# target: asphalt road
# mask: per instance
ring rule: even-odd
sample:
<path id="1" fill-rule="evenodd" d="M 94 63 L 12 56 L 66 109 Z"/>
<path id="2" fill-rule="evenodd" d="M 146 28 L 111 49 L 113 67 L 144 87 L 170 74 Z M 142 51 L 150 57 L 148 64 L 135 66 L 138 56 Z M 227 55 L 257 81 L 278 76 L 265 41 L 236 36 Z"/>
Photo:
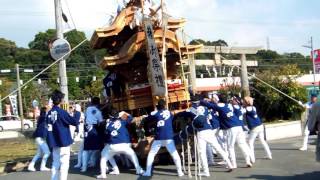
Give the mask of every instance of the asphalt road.
<path id="1" fill-rule="evenodd" d="M 315 152 L 314 138 L 309 142 L 314 145 L 310 145 L 308 151 L 304 152 L 297 150 L 301 143 L 301 138 L 291 138 L 293 139 L 288 139 L 273 141 L 269 141 L 273 155 L 273 160 L 263 160 L 264 154 L 262 147 L 259 144 L 256 149 L 256 154 L 257 160 L 252 169 L 245 168 L 244 160 L 241 155 L 238 155 L 238 169 L 228 174 L 224 168 L 216 166 L 210 168 L 211 172 L 211 177 L 202 179 L 243 179 L 247 180 L 251 179 L 262 180 L 320 180 L 320 163 L 315 162 Z M 30 172 L 22 171 L 0 176 L 0 180 L 39 180 L 50 179 L 50 172 Z M 169 166 L 155 166 L 154 173 L 152 179 L 165 180 L 177 179 L 175 166 L 171 165 Z M 99 173 L 99 169 L 89 169 L 89 173 L 82 174 L 76 169 L 71 168 L 69 171 L 69 180 L 74 180 L 95 179 L 95 175 Z M 151 178 L 140 177 L 134 174 L 135 170 L 133 169 L 129 170 L 121 169 L 121 174 L 116 176 L 109 175 L 108 179 L 114 180 L 131 179 L 149 179 Z M 188 179 L 188 177 L 186 176 L 181 179 Z M 73 166 L 74 162 L 72 162 L 70 167 Z M 239 151 L 238 147 L 236 150 Z"/>

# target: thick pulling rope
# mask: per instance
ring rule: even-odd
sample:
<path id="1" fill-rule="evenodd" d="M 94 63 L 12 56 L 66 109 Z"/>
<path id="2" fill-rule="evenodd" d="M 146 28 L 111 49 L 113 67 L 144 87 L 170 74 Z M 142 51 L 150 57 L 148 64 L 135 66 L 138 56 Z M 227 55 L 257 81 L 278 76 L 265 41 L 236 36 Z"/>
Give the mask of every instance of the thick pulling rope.
<path id="1" fill-rule="evenodd" d="M 43 73 L 49 69 L 54 65 L 60 61 L 69 54 L 75 50 L 79 47 L 85 42 L 88 40 L 86 39 L 84 40 L 77 45 L 72 49 L 71 50 L 71 51 L 63 56 L 57 60 L 55 61 L 40 72 L 36 75 L 30 79 L 25 83 L 18 88 L 13 91 L 9 94 L 0 100 L 1 101 L 3 101 L 10 96 L 14 94 L 21 89 L 31 82 Z"/>

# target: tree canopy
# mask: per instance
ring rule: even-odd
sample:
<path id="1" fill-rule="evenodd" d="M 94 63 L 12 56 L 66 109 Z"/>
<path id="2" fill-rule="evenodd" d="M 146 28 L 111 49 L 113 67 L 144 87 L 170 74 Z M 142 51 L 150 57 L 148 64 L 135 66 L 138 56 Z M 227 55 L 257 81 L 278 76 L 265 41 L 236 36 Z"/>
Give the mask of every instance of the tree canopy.
<path id="1" fill-rule="evenodd" d="M 7 94 L 12 90 L 16 88 L 16 79 L 14 71 L 15 64 L 18 63 L 21 69 L 33 69 L 34 73 L 20 73 L 21 78 L 24 82 L 32 77 L 53 62 L 50 56 L 49 49 L 49 44 L 54 41 L 56 32 L 53 28 L 46 31 L 37 33 L 34 38 L 29 44 L 29 48 L 18 48 L 14 42 L 0 37 L 0 65 L 1 69 L 11 69 L 12 73 L 0 74 L 0 78 L 2 81 L 2 86 L 0 86 L 0 92 L 3 96 Z M 74 51 L 66 61 L 67 67 L 69 99 L 74 100 L 81 100 L 87 98 L 91 95 L 98 95 L 97 90 L 92 87 L 93 76 L 95 76 L 98 80 L 103 78 L 104 74 L 103 70 L 101 70 L 96 61 L 94 52 L 90 47 L 90 42 L 85 42 L 84 44 Z M 24 103 L 25 108 L 30 107 L 30 102 L 34 99 L 41 101 L 41 98 L 47 98 L 48 94 L 54 89 L 60 88 L 57 81 L 58 77 L 58 65 L 55 65 L 40 76 L 41 84 L 36 81 L 27 85 L 22 91 L 24 98 Z M 72 47 L 74 47 L 85 39 L 86 37 L 84 32 L 73 30 L 64 35 Z M 105 51 L 99 51 L 97 56 L 101 57 L 105 52 Z M 95 92 L 82 93 L 91 90 Z M 101 88 L 100 93 L 103 92 Z"/>

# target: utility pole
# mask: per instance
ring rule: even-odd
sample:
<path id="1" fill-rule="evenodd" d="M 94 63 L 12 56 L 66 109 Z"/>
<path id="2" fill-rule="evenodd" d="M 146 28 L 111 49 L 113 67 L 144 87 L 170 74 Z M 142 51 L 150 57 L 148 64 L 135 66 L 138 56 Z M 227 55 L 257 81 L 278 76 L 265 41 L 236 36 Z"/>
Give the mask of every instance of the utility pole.
<path id="1" fill-rule="evenodd" d="M 0 116 L 2 116 L 3 115 L 2 110 L 2 100 L 1 102 L 2 97 L 0 93 Z M 2 86 L 2 80 L 0 78 L 0 86 Z"/>
<path id="2" fill-rule="evenodd" d="M 316 85 L 315 87 L 316 81 L 316 71 L 314 59 L 314 55 L 313 44 L 313 39 L 312 35 L 310 40 L 311 52 L 311 57 L 313 65 L 313 80 L 314 80 L 313 84 L 314 94 L 316 91 Z"/>
<path id="3" fill-rule="evenodd" d="M 18 96 L 19 110 L 19 114 L 21 121 L 21 131 L 23 131 L 23 127 L 24 123 L 23 124 L 24 118 L 23 112 L 22 99 L 21 93 L 20 80 L 20 73 L 19 64 L 16 64 L 16 70 L 17 82 Z"/>
<path id="4" fill-rule="evenodd" d="M 267 39 L 267 50 L 270 50 L 270 40 L 268 36 Z"/>
<path id="5" fill-rule="evenodd" d="M 66 68 L 66 62 L 64 58 L 60 60 L 59 65 L 59 70 L 60 88 L 61 92 L 64 93 L 64 104 L 68 104 L 69 103 L 68 92 L 68 86 Z M 54 0 L 55 8 L 55 15 L 56 31 L 56 35 L 58 39 L 63 39 L 63 26 L 62 13 L 61 0 Z"/>
<path id="6" fill-rule="evenodd" d="M 315 86 L 316 82 L 316 71 L 314 59 L 314 55 L 313 44 L 313 37 L 311 36 L 310 40 L 310 44 L 308 45 L 303 45 L 303 47 L 308 48 L 311 50 L 311 58 L 313 66 L 313 88 L 315 94 L 316 91 L 316 84 Z"/>
<path id="7" fill-rule="evenodd" d="M 2 110 L 3 112 L 2 105 L 2 100 L 1 102 L 2 97 L 0 93 L 0 116 L 4 115 L 3 114 L 3 113 Z"/>
<path id="8" fill-rule="evenodd" d="M 241 83 L 242 95 L 243 97 L 248 96 L 250 96 L 249 83 L 247 69 L 246 54 L 241 54 Z"/>

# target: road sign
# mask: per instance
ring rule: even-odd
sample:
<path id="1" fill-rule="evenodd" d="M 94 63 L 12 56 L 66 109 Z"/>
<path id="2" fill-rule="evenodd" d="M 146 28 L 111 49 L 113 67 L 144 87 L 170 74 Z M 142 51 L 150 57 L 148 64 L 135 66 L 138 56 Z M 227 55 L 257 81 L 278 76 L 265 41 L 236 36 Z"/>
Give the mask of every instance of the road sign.
<path id="1" fill-rule="evenodd" d="M 50 53 L 52 58 L 56 60 L 61 59 L 66 54 L 65 59 L 69 57 L 71 49 L 71 47 L 68 41 L 64 39 L 56 39 L 50 46 Z"/>
<path id="2" fill-rule="evenodd" d="M 320 73 L 320 49 L 316 50 L 314 50 L 312 54 L 312 58 L 314 62 L 315 68 L 316 73 Z"/>

